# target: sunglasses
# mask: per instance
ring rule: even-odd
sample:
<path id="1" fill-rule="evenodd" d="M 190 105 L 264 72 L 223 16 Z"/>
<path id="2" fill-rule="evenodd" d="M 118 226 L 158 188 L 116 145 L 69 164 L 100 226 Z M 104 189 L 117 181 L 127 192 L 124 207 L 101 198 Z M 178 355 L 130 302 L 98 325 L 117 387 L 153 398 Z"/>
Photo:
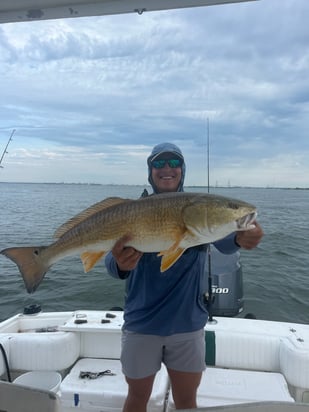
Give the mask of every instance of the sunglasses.
<path id="1" fill-rule="evenodd" d="M 159 169 L 164 168 L 167 163 L 170 168 L 176 168 L 181 167 L 183 162 L 182 161 L 181 159 L 162 159 L 160 160 L 153 160 L 151 163 L 152 167 L 156 168 L 154 169 Z"/>

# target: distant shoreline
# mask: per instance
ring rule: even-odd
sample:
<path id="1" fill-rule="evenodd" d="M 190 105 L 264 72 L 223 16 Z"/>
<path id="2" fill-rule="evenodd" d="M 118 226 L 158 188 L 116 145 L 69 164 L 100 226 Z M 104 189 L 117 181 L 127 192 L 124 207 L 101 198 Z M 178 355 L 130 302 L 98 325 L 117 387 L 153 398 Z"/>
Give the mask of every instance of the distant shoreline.
<path id="1" fill-rule="evenodd" d="M 0 183 L 1 184 L 21 184 L 26 185 L 24 184 L 35 185 L 72 185 L 95 186 L 107 186 L 118 187 L 122 186 L 137 187 L 143 187 L 150 188 L 150 186 L 146 184 L 145 185 L 141 184 L 124 184 L 102 183 L 90 183 L 58 182 L 8 182 L 4 181 Z M 288 187 L 266 186 L 210 186 L 210 189 L 214 190 L 215 189 L 263 189 L 298 190 L 309 190 L 309 187 Z M 195 185 L 188 185 L 184 188 L 200 188 L 207 189 L 207 186 Z"/>

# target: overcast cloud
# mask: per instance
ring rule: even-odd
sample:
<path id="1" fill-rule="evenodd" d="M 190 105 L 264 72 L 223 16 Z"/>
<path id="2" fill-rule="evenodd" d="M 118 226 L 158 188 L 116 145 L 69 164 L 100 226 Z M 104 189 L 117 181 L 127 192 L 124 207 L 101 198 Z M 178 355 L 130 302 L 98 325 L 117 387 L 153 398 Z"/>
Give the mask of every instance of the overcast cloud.
<path id="1" fill-rule="evenodd" d="M 0 181 L 75 182 L 129 184 L 143 184 L 147 182 L 146 158 L 154 145 L 164 141 L 175 142 L 183 150 L 187 163 L 186 185 L 203 185 L 207 184 L 206 145 L 207 117 L 210 125 L 210 184 L 228 185 L 309 187 L 309 141 L 308 137 L 309 109 L 309 4 L 308 0 L 261 0 L 256 2 L 138 14 L 6 24 L 0 25 L 0 157 L 13 128 L 16 132 L 0 169 Z"/>

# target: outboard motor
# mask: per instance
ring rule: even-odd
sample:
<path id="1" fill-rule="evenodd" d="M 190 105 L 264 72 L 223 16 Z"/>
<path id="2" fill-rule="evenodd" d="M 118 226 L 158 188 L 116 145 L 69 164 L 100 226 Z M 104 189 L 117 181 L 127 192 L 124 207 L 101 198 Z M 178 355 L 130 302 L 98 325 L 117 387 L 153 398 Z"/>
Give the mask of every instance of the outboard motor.
<path id="1" fill-rule="evenodd" d="M 243 311 L 244 306 L 243 289 L 243 279 L 242 268 L 240 260 L 240 253 L 238 252 L 231 254 L 222 254 L 214 245 L 210 245 L 210 254 L 212 286 L 212 293 L 207 295 L 211 297 L 211 314 L 214 316 L 220 316 L 231 317 L 236 316 Z"/>

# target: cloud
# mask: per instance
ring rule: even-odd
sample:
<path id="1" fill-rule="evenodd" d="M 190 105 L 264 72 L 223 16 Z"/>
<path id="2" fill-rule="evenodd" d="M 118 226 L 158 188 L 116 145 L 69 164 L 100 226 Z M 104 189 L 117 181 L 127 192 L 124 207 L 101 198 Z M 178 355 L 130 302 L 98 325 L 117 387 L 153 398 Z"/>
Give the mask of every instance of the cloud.
<path id="1" fill-rule="evenodd" d="M 309 186 L 306 162 L 309 150 L 307 141 L 309 84 L 307 74 L 309 69 L 308 28 L 305 18 L 309 11 L 309 3 L 305 0 L 295 2 L 270 0 L 218 6 L 148 13 L 141 15 L 124 15 L 9 24 L 0 27 L 0 121 L 0 151 L 12 127 L 18 129 L 11 148 L 12 157 L 6 156 L 7 166 L 0 172 L 6 180 L 40 179 L 50 181 L 66 180 L 105 182 L 144 183 L 147 179 L 147 170 L 142 177 L 140 170 L 145 167 L 145 159 L 154 144 L 164 141 L 171 141 L 180 145 L 188 159 L 188 184 L 202 184 L 205 180 L 206 118 L 210 120 L 211 142 L 211 158 L 215 168 L 214 181 L 232 181 L 240 185 L 290 185 Z M 14 155 L 32 173 L 26 174 L 13 169 Z"/>

